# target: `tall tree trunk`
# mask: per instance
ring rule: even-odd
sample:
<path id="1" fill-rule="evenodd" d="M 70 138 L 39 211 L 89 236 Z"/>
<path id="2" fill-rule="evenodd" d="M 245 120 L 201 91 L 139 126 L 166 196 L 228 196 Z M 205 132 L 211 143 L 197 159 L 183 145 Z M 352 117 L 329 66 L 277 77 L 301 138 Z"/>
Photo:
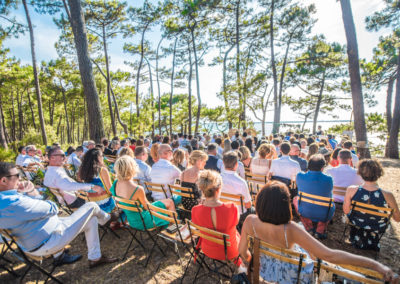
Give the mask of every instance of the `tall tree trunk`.
<path id="1" fill-rule="evenodd" d="M 188 47 L 189 65 L 188 84 L 188 97 L 189 95 L 188 102 L 188 134 L 191 135 L 192 133 L 192 84 L 193 66 L 191 52 L 190 45 L 188 41 Z"/>
<path id="2" fill-rule="evenodd" d="M 27 90 L 27 94 L 28 102 L 30 108 L 32 120 L 32 121 L 35 131 L 37 128 L 35 120 L 35 117 L 32 104 L 30 96 L 29 90 Z"/>
<path id="3" fill-rule="evenodd" d="M 321 85 L 317 100 L 316 107 L 314 114 L 313 123 L 313 132 L 311 133 L 315 134 L 316 132 L 318 117 L 320 109 L 322 98 L 325 82 L 325 71 L 324 71 L 321 83 Z"/>
<path id="4" fill-rule="evenodd" d="M 386 158 L 389 157 L 388 149 L 389 145 L 389 136 L 391 128 L 392 118 L 392 103 L 393 87 L 395 79 L 396 78 L 390 78 L 388 84 L 387 94 L 386 103 L 386 110 L 387 130 L 387 137 L 385 149 L 385 156 Z"/>
<path id="5" fill-rule="evenodd" d="M 399 131 L 400 125 L 400 47 L 398 50 L 397 64 L 396 85 L 396 89 L 394 109 L 391 125 L 389 136 L 388 148 L 387 153 L 389 158 L 395 159 L 399 159 L 398 138 Z"/>
<path id="6" fill-rule="evenodd" d="M 156 78 L 157 82 L 158 98 L 158 121 L 159 135 L 161 135 L 161 93 L 159 77 L 159 49 L 164 38 L 165 37 L 162 37 L 157 46 L 156 57 Z"/>
<path id="7" fill-rule="evenodd" d="M 136 110 L 138 122 L 139 123 L 140 110 L 139 109 L 139 98 L 140 92 L 139 88 L 140 78 L 140 74 L 143 62 L 144 54 L 144 39 L 145 33 L 147 29 L 147 25 L 146 25 L 142 32 L 141 38 L 140 51 L 140 57 L 139 64 L 137 72 L 136 85 Z"/>
<path id="8" fill-rule="evenodd" d="M 24 129 L 23 123 L 24 121 L 22 109 L 22 94 L 20 100 L 19 94 L 19 90 L 17 89 L 16 97 L 17 101 L 18 120 L 18 134 L 19 132 L 18 139 L 21 141 L 23 137 L 23 127 Z"/>
<path id="9" fill-rule="evenodd" d="M 85 23 L 80 0 L 68 0 L 69 7 L 71 15 L 71 22 L 75 44 L 77 51 L 80 73 L 86 99 L 89 126 L 90 138 L 98 143 L 100 142 L 105 135 L 104 130 L 103 120 L 99 98 L 93 76 L 93 72 L 89 57 Z"/>
<path id="10" fill-rule="evenodd" d="M 171 76 L 171 80 L 169 104 L 170 108 L 169 115 L 169 123 L 170 131 L 171 135 L 173 133 L 172 126 L 172 110 L 173 106 L 172 104 L 173 100 L 174 84 L 175 66 L 176 49 L 178 38 L 176 37 L 175 39 L 173 51 L 172 68 Z"/>
<path id="11" fill-rule="evenodd" d="M 223 62 L 223 91 L 225 110 L 228 122 L 228 126 L 229 130 L 233 128 L 233 124 L 231 119 L 230 117 L 230 113 L 229 109 L 230 109 L 228 100 L 227 83 L 227 61 L 229 53 L 235 46 L 236 45 L 231 45 L 231 47 L 225 52 Z"/>
<path id="12" fill-rule="evenodd" d="M 154 104 L 154 91 L 153 84 L 152 71 L 150 63 L 146 57 L 144 58 L 146 61 L 148 66 L 149 72 L 150 86 L 151 104 L 152 123 L 152 137 L 154 137 L 155 131 L 155 121 Z"/>
<path id="13" fill-rule="evenodd" d="M 240 128 L 240 121 L 245 119 L 244 114 L 244 105 L 242 89 L 242 84 L 240 74 L 240 28 L 239 24 L 240 18 L 240 0 L 236 0 L 235 15 L 235 28 L 236 34 L 235 34 L 236 56 L 236 82 L 238 95 L 239 103 L 239 123 L 238 128 Z"/>
<path id="14" fill-rule="evenodd" d="M 199 125 L 201 110 L 201 102 L 200 85 L 199 76 L 198 63 L 199 65 L 197 54 L 197 50 L 195 42 L 194 27 L 191 30 L 191 34 L 193 51 L 195 63 L 196 81 L 197 96 L 198 102 L 197 113 L 196 118 L 195 133 L 198 133 L 199 129 Z"/>
<path id="15" fill-rule="evenodd" d="M 275 60 L 274 45 L 274 9 L 275 1 L 273 0 L 271 1 L 270 16 L 270 41 L 271 57 L 271 61 L 273 77 L 273 81 L 274 103 L 274 114 L 273 127 L 272 131 L 273 133 L 277 133 L 279 132 L 280 124 L 280 113 L 278 97 L 278 90 L 277 73 Z"/>
<path id="16" fill-rule="evenodd" d="M 35 44 L 32 24 L 31 21 L 27 5 L 26 0 L 22 0 L 27 20 L 29 30 L 31 46 L 32 63 L 33 69 L 35 88 L 38 106 L 38 112 L 41 129 L 42 137 L 44 146 L 45 145 L 47 145 L 47 137 L 45 128 L 45 124 L 42 106 L 42 100 L 41 96 L 39 80 L 37 68 L 35 49 Z"/>
<path id="17" fill-rule="evenodd" d="M 2 106 L 1 98 L 1 94 L 0 96 L 0 147 L 7 149 L 8 148 L 6 138 L 5 132 L 4 117 Z"/>
<path id="18" fill-rule="evenodd" d="M 358 151 L 360 158 L 369 158 L 370 154 L 368 146 L 367 134 L 364 111 L 364 106 L 360 74 L 359 65 L 358 47 L 355 28 L 350 1 L 351 0 L 340 0 L 343 20 L 347 42 L 347 49 L 349 64 L 348 62 L 351 88 L 352 93 L 355 131 Z"/>
<path id="19" fill-rule="evenodd" d="M 12 137 L 13 141 L 16 141 L 16 121 L 15 117 L 14 100 L 14 95 L 12 91 L 11 93 L 11 105 L 12 107 L 10 111 L 10 116 L 12 120 Z"/>
<path id="20" fill-rule="evenodd" d="M 111 86 L 110 77 L 109 64 L 107 47 L 106 36 L 105 26 L 103 23 L 102 28 L 103 44 L 104 56 L 105 54 L 106 71 L 107 91 L 107 98 L 109 109 L 113 134 L 115 137 L 117 134 L 115 119 L 113 113 L 113 111 L 111 99 Z"/>
<path id="21" fill-rule="evenodd" d="M 60 79 L 61 90 L 63 97 L 64 108 L 66 124 L 67 128 L 67 139 L 68 143 L 71 143 L 72 141 L 71 137 L 71 133 L 69 117 L 67 109 L 67 103 L 66 99 L 65 90 L 62 85 Z"/>

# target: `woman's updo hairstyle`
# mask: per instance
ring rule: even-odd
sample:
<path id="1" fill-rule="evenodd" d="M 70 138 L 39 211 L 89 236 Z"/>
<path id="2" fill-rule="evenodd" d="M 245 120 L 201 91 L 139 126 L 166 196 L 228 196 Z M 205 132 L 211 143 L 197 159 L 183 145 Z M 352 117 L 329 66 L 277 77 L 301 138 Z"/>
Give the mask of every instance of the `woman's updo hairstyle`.
<path id="1" fill-rule="evenodd" d="M 264 144 L 260 145 L 260 146 L 258 150 L 259 156 L 263 159 L 265 159 L 268 154 L 270 153 L 270 149 L 267 144 Z"/>
<path id="2" fill-rule="evenodd" d="M 204 152 L 200 150 L 195 150 L 190 154 L 189 159 L 190 166 L 191 165 L 195 165 L 197 161 L 201 160 L 206 161 L 208 160 L 208 155 Z"/>
<path id="3" fill-rule="evenodd" d="M 214 197 L 218 189 L 221 188 L 222 184 L 222 179 L 219 173 L 215 171 L 209 170 L 205 170 L 201 172 L 197 183 L 199 188 L 203 193 L 206 198 L 209 198 Z"/>

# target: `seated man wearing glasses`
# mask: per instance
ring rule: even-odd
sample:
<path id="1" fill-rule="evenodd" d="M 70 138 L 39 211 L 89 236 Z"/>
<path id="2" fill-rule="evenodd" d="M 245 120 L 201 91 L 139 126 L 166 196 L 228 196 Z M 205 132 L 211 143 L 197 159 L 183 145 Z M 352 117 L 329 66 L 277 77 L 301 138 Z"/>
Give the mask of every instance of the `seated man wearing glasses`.
<path id="1" fill-rule="evenodd" d="M 100 193 L 104 190 L 99 186 L 88 183 L 81 183 L 77 182 L 68 176 L 66 171 L 63 165 L 65 161 L 65 153 L 59 148 L 51 148 L 48 153 L 49 165 L 46 172 L 43 183 L 46 187 L 59 189 L 64 199 L 58 201 L 63 204 L 65 199 L 65 201 L 71 209 L 72 209 L 81 207 L 85 202 L 84 200 L 75 196 L 74 191 L 82 190 L 85 191 L 93 190 Z"/>
<path id="2" fill-rule="evenodd" d="M 98 232 L 98 224 L 105 225 L 115 219 L 100 209 L 96 203 L 89 202 L 76 211 L 70 217 L 59 218 L 57 205 L 51 201 L 45 201 L 34 199 L 18 193 L 17 189 L 21 186 L 18 177 L 18 171 L 12 163 L 0 162 L 0 229 L 8 230 L 22 249 L 30 255 L 39 256 L 53 255 L 55 259 L 55 264 L 59 265 L 71 263 L 78 261 L 82 255 L 70 255 L 63 251 L 63 248 L 73 240 L 79 233 L 84 232 L 88 250 L 89 267 L 92 268 L 107 263 L 115 262 L 117 258 L 108 258 L 101 254 L 99 237 Z"/>

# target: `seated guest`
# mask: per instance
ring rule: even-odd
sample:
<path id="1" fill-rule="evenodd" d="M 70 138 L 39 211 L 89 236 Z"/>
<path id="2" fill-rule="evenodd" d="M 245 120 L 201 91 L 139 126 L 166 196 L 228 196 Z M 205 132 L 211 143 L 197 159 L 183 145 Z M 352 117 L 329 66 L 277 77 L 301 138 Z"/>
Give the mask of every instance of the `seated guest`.
<path id="1" fill-rule="evenodd" d="M 234 150 L 235 153 L 236 151 L 237 157 L 238 165 L 236 169 L 237 174 L 243 179 L 245 179 L 245 171 L 244 164 L 240 161 L 241 157 L 241 153 L 237 150 Z M 223 162 L 221 168 L 221 173 L 225 171 L 225 166 Z M 231 150 L 230 152 L 232 152 Z"/>
<path id="2" fill-rule="evenodd" d="M 181 171 L 175 166 L 171 162 L 173 154 L 171 147 L 167 144 L 161 144 L 158 151 L 158 155 L 160 158 L 152 167 L 150 174 L 151 182 L 166 185 L 171 184 L 171 185 L 175 184 L 175 179 L 180 178 Z M 154 200 L 160 200 L 165 198 L 164 194 L 159 192 L 152 192 L 152 196 Z M 169 198 L 170 193 L 169 191 L 167 193 Z"/>
<path id="3" fill-rule="evenodd" d="M 249 215 L 251 210 L 246 210 L 251 208 L 251 198 L 247 183 L 244 179 L 239 176 L 236 171 L 238 167 L 238 156 L 235 151 L 231 151 L 224 154 L 223 161 L 225 169 L 221 174 L 223 184 L 222 187 L 222 192 L 233 194 L 242 195 L 244 200 L 243 199 L 244 205 L 244 210 L 243 212 L 241 206 L 238 206 L 239 212 L 241 214 L 246 213 L 246 211 L 250 211 L 248 213 Z"/>
<path id="4" fill-rule="evenodd" d="M 272 160 L 270 171 L 272 176 L 273 176 L 286 179 L 289 183 L 295 179 L 297 175 L 301 170 L 300 166 L 298 162 L 291 159 L 289 155 L 291 147 L 289 143 L 285 142 L 280 145 L 280 150 L 282 155 L 279 159 Z"/>
<path id="5" fill-rule="evenodd" d="M 180 171 L 184 171 L 185 169 L 184 162 L 185 164 L 185 152 L 181 149 L 175 149 L 177 150 L 173 151 L 173 155 L 172 164 L 176 166 Z"/>
<path id="6" fill-rule="evenodd" d="M 136 174 L 135 178 L 139 179 L 141 187 L 142 186 L 144 186 L 144 182 L 150 182 L 151 180 L 150 176 L 151 168 L 146 162 L 148 158 L 148 149 L 144 146 L 136 146 L 134 154 L 135 158 L 135 162 L 136 162 L 138 166 L 138 170 Z"/>
<path id="7" fill-rule="evenodd" d="M 86 147 L 84 146 L 83 145 L 84 151 L 85 154 L 88 150 L 95 148 L 96 144 L 95 141 L 91 140 L 90 140 L 88 141 L 87 142 Z M 54 145 L 53 146 L 54 148 Z"/>
<path id="8" fill-rule="evenodd" d="M 63 196 L 64 199 L 68 204 L 70 208 L 78 208 L 82 206 L 85 202 L 84 200 L 75 196 L 74 191 L 81 190 L 88 191 L 93 190 L 99 193 L 103 192 L 105 190 L 100 186 L 88 183 L 81 183 L 77 182 L 68 176 L 63 166 L 65 159 L 65 154 L 61 149 L 57 148 L 51 148 L 48 153 L 49 165 L 45 174 L 43 183 L 47 187 L 58 188 Z M 60 203 L 64 203 L 63 200 L 59 200 Z"/>
<path id="9" fill-rule="evenodd" d="M 330 167 L 337 167 L 339 164 L 339 158 L 338 160 L 339 152 L 343 149 L 340 147 L 336 147 L 331 156 L 331 158 L 329 164 Z"/>
<path id="10" fill-rule="evenodd" d="M 319 147 L 317 143 L 314 142 L 310 144 L 308 149 L 307 160 L 309 160 L 313 155 L 318 153 L 319 149 Z"/>
<path id="11" fill-rule="evenodd" d="M 158 152 L 160 145 L 159 143 L 153 143 L 150 150 L 150 155 L 149 155 L 147 163 L 151 166 L 155 165 L 153 164 L 159 161 L 159 156 Z"/>
<path id="12" fill-rule="evenodd" d="M 25 146 L 21 146 L 19 147 L 18 148 L 18 153 L 19 153 L 16 159 L 16 163 L 15 164 L 19 166 L 23 166 L 23 163 L 26 157 L 26 150 Z"/>
<path id="13" fill-rule="evenodd" d="M 128 140 L 130 145 L 129 148 L 134 152 L 135 149 L 137 145 L 135 144 L 137 143 L 136 139 L 133 138 L 129 139 L 128 137 L 127 141 Z"/>
<path id="14" fill-rule="evenodd" d="M 207 147 L 207 151 L 208 157 L 205 167 L 204 166 L 205 169 L 214 170 L 218 172 L 220 172 L 222 165 L 222 160 L 218 158 L 217 153 L 217 144 L 213 143 L 209 143 Z"/>
<path id="15" fill-rule="evenodd" d="M 307 160 L 304 159 L 299 156 L 301 153 L 300 146 L 296 144 L 292 144 L 291 147 L 291 149 L 289 155 L 291 159 L 298 162 L 300 166 L 301 170 L 301 171 L 306 172 L 308 167 L 308 165 Z"/>
<path id="16" fill-rule="evenodd" d="M 359 161 L 358 173 L 365 182 L 359 186 L 350 186 L 346 192 L 343 208 L 344 213 L 348 214 L 351 223 L 356 226 L 351 226 L 350 233 L 350 241 L 356 248 L 380 251 L 379 236 L 380 234 L 386 231 L 385 220 L 382 218 L 368 214 L 364 214 L 356 211 L 352 213 L 351 210 L 352 206 L 350 202 L 355 201 L 370 204 L 379 207 L 388 207 L 393 209 L 393 220 L 400 223 L 400 213 L 396 200 L 391 192 L 381 189 L 377 182 L 379 178 L 383 176 L 384 173 L 381 164 L 377 160 L 367 159 Z"/>
<path id="17" fill-rule="evenodd" d="M 141 230 L 144 230 L 144 226 L 149 229 L 156 227 L 165 226 L 169 225 L 169 222 L 156 217 L 152 218 L 151 214 L 147 210 L 146 206 L 149 202 L 146 197 L 143 187 L 136 184 L 133 180 L 137 173 L 138 167 L 134 159 L 126 155 L 117 159 L 117 160 L 114 166 L 117 178 L 110 189 L 112 195 L 133 201 L 138 201 L 144 211 L 141 213 L 127 210 L 123 210 L 131 227 Z M 175 211 L 174 202 L 170 199 L 164 199 L 150 203 L 157 207 Z M 141 219 L 140 213 L 142 215 Z"/>
<path id="18" fill-rule="evenodd" d="M 124 147 L 119 149 L 122 151 L 119 151 L 118 156 L 119 157 L 126 155 L 131 156 L 129 157 L 135 158 L 134 153 L 132 149 L 128 147 Z"/>
<path id="19" fill-rule="evenodd" d="M 112 149 L 111 151 L 109 140 L 107 138 L 103 138 L 105 139 L 102 139 L 102 143 L 104 147 L 104 149 L 103 154 L 106 155 L 112 155 Z"/>
<path id="20" fill-rule="evenodd" d="M 33 145 L 28 145 L 26 148 L 26 152 L 27 154 L 22 164 L 24 167 L 33 166 L 37 165 L 35 166 L 43 167 L 41 163 L 41 162 L 40 158 L 36 156 L 37 152 L 37 150 L 35 146 Z"/>
<path id="21" fill-rule="evenodd" d="M 236 228 L 239 220 L 238 209 L 233 203 L 223 203 L 219 200 L 222 186 L 222 181 L 221 177 L 216 171 L 206 170 L 200 173 L 198 185 L 205 198 L 203 203 L 192 208 L 192 222 L 198 225 L 230 235 L 229 241 L 231 245 L 227 247 L 227 258 L 230 260 L 234 260 L 239 266 L 240 260 L 238 257 L 238 245 L 240 238 Z M 200 237 L 198 245 L 204 254 L 211 258 L 219 260 L 225 260 L 225 253 L 223 245 L 216 244 Z"/>
<path id="22" fill-rule="evenodd" d="M 117 154 L 118 156 L 119 154 L 122 150 L 122 149 L 127 148 L 129 148 L 130 144 L 130 141 L 127 139 L 125 139 L 121 141 L 120 144 L 121 147 L 118 149 Z"/>
<path id="23" fill-rule="evenodd" d="M 254 153 L 254 149 L 253 140 L 251 137 L 247 137 L 249 138 L 246 138 L 245 142 L 245 146 L 247 147 L 251 154 L 251 157 Z"/>
<path id="24" fill-rule="evenodd" d="M 256 215 L 249 215 L 246 219 L 243 225 L 239 249 L 240 255 L 243 261 L 248 264 L 251 258 L 250 252 L 248 250 L 248 241 L 247 239 L 249 235 L 257 238 L 279 248 L 291 249 L 303 253 L 308 253 L 316 257 L 335 264 L 347 264 L 371 269 L 383 274 L 386 280 L 394 279 L 394 273 L 391 269 L 380 263 L 369 258 L 364 257 L 348 253 L 344 251 L 330 249 L 320 242 L 312 237 L 303 227 L 292 221 L 292 216 L 289 191 L 287 187 L 283 183 L 276 181 L 272 181 L 263 187 L 257 196 L 256 207 Z M 260 257 L 260 275 L 262 279 L 268 282 L 279 283 L 297 283 L 297 275 L 298 265 L 287 264 L 262 253 Z M 313 259 L 307 258 L 302 261 L 305 265 L 301 270 L 301 283 L 313 283 Z"/>
<path id="25" fill-rule="evenodd" d="M 111 148 L 111 154 L 109 155 L 116 156 L 117 156 L 118 152 L 118 151 L 120 148 L 121 147 L 120 142 L 119 140 L 112 140 L 110 148 Z"/>
<path id="26" fill-rule="evenodd" d="M 102 210 L 108 213 L 112 212 L 116 206 L 114 201 L 105 190 L 104 187 L 109 189 L 112 185 L 109 172 L 105 166 L 102 151 L 95 148 L 87 151 L 83 158 L 81 167 L 80 167 L 77 175 L 80 180 L 103 188 L 103 192 L 89 192 L 88 194 L 89 198 L 94 196 L 98 197 L 100 196 L 104 198 L 96 202 Z"/>
<path id="27" fill-rule="evenodd" d="M 58 208 L 56 204 L 48 200 L 44 201 L 30 198 L 17 192 L 19 182 L 17 169 L 11 163 L 0 162 L 0 228 L 5 229 L 10 231 L 11 235 L 15 236 L 18 244 L 28 255 L 39 256 L 43 256 L 54 254 L 56 265 L 73 263 L 79 260 L 83 256 L 79 255 L 70 255 L 65 252 L 57 253 L 61 250 L 73 240 L 79 233 L 84 232 L 88 251 L 89 268 L 93 268 L 102 264 L 116 262 L 117 258 L 109 258 L 101 254 L 99 237 L 98 232 L 98 223 L 104 225 L 115 218 L 106 213 L 99 208 L 97 204 L 90 202 L 84 205 L 70 216 L 61 218 L 58 217 Z"/>
<path id="28" fill-rule="evenodd" d="M 189 163 L 191 167 L 182 172 L 180 179 L 181 179 L 181 186 L 184 187 L 191 188 L 194 194 L 193 198 L 182 197 L 182 203 L 183 207 L 187 210 L 192 210 L 193 207 L 198 204 L 201 196 L 196 183 L 197 183 L 199 176 L 202 170 L 204 170 L 208 157 L 204 152 L 199 150 L 195 150 L 190 154 L 189 159 Z"/>
<path id="29" fill-rule="evenodd" d="M 347 191 L 344 189 L 352 185 L 359 185 L 363 184 L 362 178 L 357 174 L 357 170 L 350 166 L 351 160 L 351 153 L 348 149 L 344 149 L 339 152 L 339 166 L 332 168 L 327 169 L 325 172 L 333 178 L 334 191 L 343 192 L 343 194 L 335 194 L 333 195 L 335 202 L 339 202 L 343 203 L 344 199 L 344 193 Z"/>
<path id="30" fill-rule="evenodd" d="M 195 138 L 193 138 L 190 142 L 190 146 L 191 146 L 193 150 L 198 150 L 199 148 L 199 144 L 197 139 Z"/>
<path id="31" fill-rule="evenodd" d="M 82 146 L 78 146 L 75 151 L 74 151 L 68 156 L 67 163 L 68 164 L 72 165 L 75 169 L 76 170 L 78 170 L 81 165 L 81 158 L 83 155 L 83 148 Z"/>
<path id="32" fill-rule="evenodd" d="M 215 142 L 217 145 L 217 157 L 221 159 L 222 158 L 224 149 L 221 147 L 222 141 L 221 137 L 217 137 L 215 140 Z"/>
<path id="33" fill-rule="evenodd" d="M 250 164 L 250 169 L 251 173 L 256 174 L 264 175 L 268 175 L 269 171 L 270 171 L 271 161 L 271 160 L 266 158 L 268 154 L 269 156 L 271 149 L 266 143 L 263 144 L 261 144 L 257 151 L 258 153 L 257 157 L 252 159 L 251 166 Z"/>
<path id="34" fill-rule="evenodd" d="M 248 170 L 250 169 L 250 165 L 252 160 L 252 155 L 248 147 L 246 146 L 242 146 L 240 147 L 239 148 L 239 152 L 242 154 L 241 161 L 243 163 L 245 170 L 248 169 Z"/>
<path id="35" fill-rule="evenodd" d="M 231 140 L 228 138 L 227 137 L 224 141 L 224 144 L 223 151 L 222 155 L 232 150 L 231 145 Z"/>
<path id="36" fill-rule="evenodd" d="M 327 175 L 322 172 L 325 166 L 325 158 L 320 154 L 314 154 L 311 158 L 308 164 L 308 172 L 306 173 L 302 172 L 298 173 L 296 180 L 299 193 L 302 192 L 318 196 L 332 198 L 333 182 L 332 177 Z M 335 205 L 332 201 L 332 207 L 328 212 L 328 207 L 316 205 L 308 202 L 302 202 L 298 205 L 299 196 L 296 196 L 293 201 L 295 207 L 301 217 L 300 218 L 306 230 L 312 235 L 316 234 L 317 238 L 322 239 L 326 239 L 326 230 L 329 222 L 332 218 L 335 210 Z"/>
<path id="37" fill-rule="evenodd" d="M 357 168 L 359 161 L 359 160 L 358 156 L 354 153 L 352 152 L 354 151 L 353 144 L 350 140 L 348 140 L 343 143 L 343 147 L 344 149 L 348 149 L 351 153 L 352 157 L 352 161 L 351 166 Z"/>

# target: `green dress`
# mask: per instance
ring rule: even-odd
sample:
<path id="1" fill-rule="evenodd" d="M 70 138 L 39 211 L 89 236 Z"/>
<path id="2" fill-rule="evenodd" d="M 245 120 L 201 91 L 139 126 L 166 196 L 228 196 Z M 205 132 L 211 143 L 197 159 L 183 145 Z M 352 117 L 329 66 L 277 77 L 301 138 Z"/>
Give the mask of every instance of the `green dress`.
<path id="1" fill-rule="evenodd" d="M 169 225 L 169 222 L 167 221 L 153 216 L 153 219 L 149 211 L 145 210 L 142 205 L 139 206 L 143 209 L 142 214 L 141 212 L 146 228 L 148 229 L 153 228 L 155 223 L 155 227 L 160 227 Z M 125 214 L 130 226 L 133 228 L 140 230 L 144 230 L 143 223 L 140 216 L 140 213 L 122 209 Z M 157 201 L 152 203 L 152 205 L 163 209 L 167 209 L 163 202 Z M 115 180 L 110 190 L 113 196 L 116 196 L 116 189 L 115 191 L 117 180 Z M 129 201 L 133 197 L 137 190 L 138 190 L 139 186 L 137 186 L 129 199 Z M 127 206 L 130 206 L 130 204 L 123 204 Z M 154 218 L 154 224 L 153 222 Z"/>

